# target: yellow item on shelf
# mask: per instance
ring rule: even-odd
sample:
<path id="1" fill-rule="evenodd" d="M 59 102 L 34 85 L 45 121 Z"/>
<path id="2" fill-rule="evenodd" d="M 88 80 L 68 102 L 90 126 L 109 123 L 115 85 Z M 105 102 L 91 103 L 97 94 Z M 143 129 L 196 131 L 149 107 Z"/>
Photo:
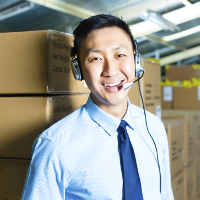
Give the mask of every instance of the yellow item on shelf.
<path id="1" fill-rule="evenodd" d="M 176 87 L 181 86 L 181 85 L 180 81 L 168 81 L 170 80 L 166 78 L 165 82 L 161 82 L 161 86 L 169 86 Z"/>
<path id="2" fill-rule="evenodd" d="M 165 70 L 168 70 L 169 69 L 169 65 L 165 65 Z"/>
<path id="3" fill-rule="evenodd" d="M 191 79 L 193 86 L 199 86 L 200 84 L 200 78 L 193 78 Z"/>
<path id="4" fill-rule="evenodd" d="M 194 69 L 200 69 L 200 64 L 193 64 L 192 67 Z"/>
<path id="5" fill-rule="evenodd" d="M 147 60 L 152 61 L 156 63 L 160 63 L 160 59 L 152 58 L 153 57 L 148 57 Z"/>
<path id="6" fill-rule="evenodd" d="M 185 80 L 187 81 L 182 81 L 181 86 L 185 88 L 192 88 L 193 86 L 193 85 L 191 81 Z"/>

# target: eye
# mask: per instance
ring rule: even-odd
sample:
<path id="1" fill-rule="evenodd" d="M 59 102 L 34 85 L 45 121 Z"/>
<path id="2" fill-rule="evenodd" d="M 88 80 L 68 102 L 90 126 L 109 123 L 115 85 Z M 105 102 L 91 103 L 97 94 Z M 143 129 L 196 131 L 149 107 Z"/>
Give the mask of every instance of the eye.
<path id="1" fill-rule="evenodd" d="M 115 57 L 124 57 L 126 55 L 122 54 L 119 54 Z"/>
<path id="2" fill-rule="evenodd" d="M 102 59 L 99 57 L 95 57 L 89 60 L 91 61 L 89 62 L 98 61 Z"/>

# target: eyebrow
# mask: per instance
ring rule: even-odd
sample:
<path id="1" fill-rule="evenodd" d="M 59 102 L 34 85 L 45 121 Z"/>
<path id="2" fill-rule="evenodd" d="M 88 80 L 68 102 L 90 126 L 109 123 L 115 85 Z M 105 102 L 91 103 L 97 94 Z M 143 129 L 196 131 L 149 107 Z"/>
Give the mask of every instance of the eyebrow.
<path id="1" fill-rule="evenodd" d="M 92 48 L 87 51 L 87 55 L 90 55 L 88 54 L 92 52 L 96 53 L 100 53 L 103 51 L 98 49 Z M 116 50 L 123 49 L 123 48 L 127 49 L 127 47 L 123 45 L 117 45 L 111 48 L 114 50 Z"/>
<path id="2" fill-rule="evenodd" d="M 103 51 L 96 49 L 92 48 L 87 51 L 87 55 L 89 55 L 89 53 L 94 52 L 95 53 L 99 53 Z"/>

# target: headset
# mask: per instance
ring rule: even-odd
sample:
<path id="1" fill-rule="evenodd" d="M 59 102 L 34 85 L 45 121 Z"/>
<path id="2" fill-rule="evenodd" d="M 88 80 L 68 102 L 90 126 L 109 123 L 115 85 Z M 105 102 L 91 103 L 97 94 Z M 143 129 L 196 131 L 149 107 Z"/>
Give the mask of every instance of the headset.
<path id="1" fill-rule="evenodd" d="M 75 58 L 75 57 L 77 53 L 75 48 L 73 47 L 71 47 L 71 55 L 72 59 L 71 63 L 71 67 L 73 74 L 74 78 L 77 80 L 83 81 L 82 80 L 84 79 L 81 67 L 79 58 Z M 141 75 L 140 74 L 145 71 L 143 67 L 141 65 L 141 57 L 139 56 L 138 49 L 137 41 L 136 40 L 132 40 L 134 41 L 134 47 L 135 45 L 134 51 L 135 51 L 134 55 L 135 65 L 135 77 L 138 77 L 143 78 L 139 76 Z"/>
<path id="2" fill-rule="evenodd" d="M 82 71 L 80 64 L 80 62 L 79 58 L 75 58 L 75 57 L 77 54 L 75 47 L 71 47 L 71 58 L 72 56 L 71 66 L 72 72 L 75 79 L 78 80 L 82 81 L 84 79 Z"/>
<path id="3" fill-rule="evenodd" d="M 141 77 L 141 79 L 143 75 L 140 74 L 143 73 L 144 75 L 145 70 L 141 64 L 141 58 L 138 52 L 138 47 L 137 42 L 138 41 L 134 40 L 133 39 L 135 47 L 134 51 L 135 51 L 134 55 L 135 65 L 135 77 L 139 77 L 137 78 Z"/>
<path id="4" fill-rule="evenodd" d="M 138 48 L 137 41 L 133 39 L 135 48 L 133 47 L 134 52 L 135 70 L 135 77 L 139 77 L 133 82 L 129 83 L 129 86 L 125 87 L 124 90 L 125 90 L 131 86 L 131 85 L 137 81 L 138 81 L 139 90 L 141 99 L 142 101 L 144 113 L 145 118 L 145 122 L 148 134 L 149 134 L 154 144 L 156 150 L 157 156 L 157 163 L 159 171 L 160 177 L 160 194 L 161 192 L 161 173 L 159 161 L 158 154 L 158 152 L 156 144 L 148 128 L 147 122 L 146 113 L 143 100 L 142 94 L 141 92 L 139 80 L 142 78 L 145 71 L 145 70 L 141 64 L 141 58 L 138 52 Z M 73 47 L 71 47 L 71 55 L 72 59 L 71 63 L 71 67 L 73 74 L 74 78 L 81 81 L 84 79 L 81 67 L 79 58 L 75 58 L 75 57 L 77 54 L 76 49 Z"/>

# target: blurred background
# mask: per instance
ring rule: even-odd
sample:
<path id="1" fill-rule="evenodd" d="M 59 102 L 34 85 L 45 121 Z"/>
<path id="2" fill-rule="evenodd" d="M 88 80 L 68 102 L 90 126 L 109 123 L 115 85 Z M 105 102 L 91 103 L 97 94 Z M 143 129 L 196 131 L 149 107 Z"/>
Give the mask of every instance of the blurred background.
<path id="1" fill-rule="evenodd" d="M 139 47 L 139 51 L 143 58 L 149 58 L 156 59 L 162 67 L 169 64 L 183 65 L 188 64 L 200 63 L 200 4 L 199 0 L 114 0 L 31 0 L 27 1 L 15 0 L 0 0 L 0 32 L 12 32 L 38 30 L 49 29 L 55 30 L 63 32 L 71 33 L 79 21 L 90 16 L 100 13 L 110 13 L 119 17 L 121 17 L 130 25 L 133 35 L 137 39 Z M 165 76 L 165 71 L 162 69 L 162 75 Z"/>
<path id="2" fill-rule="evenodd" d="M 119 17 L 126 21 L 138 43 L 138 48 L 142 58 L 141 62 L 145 70 L 144 76 L 140 81 L 142 94 L 146 111 L 151 112 L 163 121 L 168 139 L 172 187 L 175 200 L 200 200 L 200 0 L 26 0 L 0 0 L 0 200 L 16 200 L 21 199 L 26 173 L 32 156 L 32 145 L 35 139 L 47 128 L 86 103 L 90 92 L 85 82 L 75 80 L 72 73 L 70 51 L 73 44 L 73 31 L 79 21 L 99 13 L 109 13 Z M 143 108 L 137 81 L 131 88 L 128 96 L 131 103 L 139 107 Z"/>

